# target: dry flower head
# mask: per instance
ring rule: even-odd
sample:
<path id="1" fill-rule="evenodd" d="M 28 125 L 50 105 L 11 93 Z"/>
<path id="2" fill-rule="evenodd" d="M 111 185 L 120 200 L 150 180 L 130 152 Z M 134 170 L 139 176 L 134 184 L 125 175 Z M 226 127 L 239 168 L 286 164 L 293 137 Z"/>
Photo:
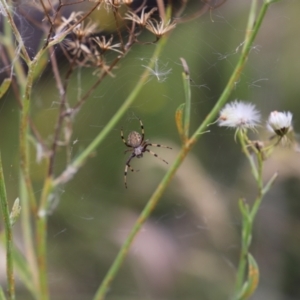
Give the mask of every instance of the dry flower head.
<path id="1" fill-rule="evenodd" d="M 144 27 L 147 25 L 147 21 L 149 20 L 151 16 L 157 9 L 156 7 L 152 8 L 149 12 L 145 13 L 146 8 L 147 9 L 146 5 L 142 10 L 141 14 L 139 16 L 137 13 L 130 11 L 129 12 L 125 14 L 125 19 L 129 20 L 143 27 Z"/>
<path id="2" fill-rule="evenodd" d="M 256 109 L 254 104 L 236 100 L 225 105 L 221 111 L 219 116 L 218 121 L 219 126 L 223 126 L 228 127 L 242 129 L 253 129 L 257 126 L 260 121 L 260 112 Z"/>
<path id="3" fill-rule="evenodd" d="M 162 20 L 160 22 L 155 19 L 149 19 L 148 21 L 147 19 L 146 29 L 153 33 L 157 38 L 158 39 L 162 37 L 162 36 L 176 27 L 176 23 L 175 22 L 171 22 L 171 20 L 170 20 L 166 22 Z"/>

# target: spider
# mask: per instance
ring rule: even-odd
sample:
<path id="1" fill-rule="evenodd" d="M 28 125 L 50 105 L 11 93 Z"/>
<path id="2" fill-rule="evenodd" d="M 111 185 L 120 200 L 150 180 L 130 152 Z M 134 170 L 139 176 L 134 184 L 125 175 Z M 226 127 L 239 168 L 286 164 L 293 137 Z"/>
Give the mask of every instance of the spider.
<path id="1" fill-rule="evenodd" d="M 148 146 L 161 147 L 171 149 L 173 148 L 166 146 L 158 144 L 155 144 L 149 143 L 149 140 L 144 140 L 144 127 L 142 122 L 140 118 L 139 120 L 141 128 L 141 134 L 135 131 L 130 132 L 128 136 L 127 143 L 124 137 L 123 130 L 122 128 L 121 131 L 121 138 L 124 143 L 127 147 L 132 148 L 125 151 L 125 153 L 130 151 L 132 152 L 126 163 L 125 167 L 124 176 L 124 182 L 126 189 L 127 187 L 127 180 L 126 182 L 128 167 L 131 171 L 135 171 L 129 164 L 131 160 L 135 157 L 140 158 L 142 158 L 144 152 L 148 152 L 159 159 L 168 164 L 168 162 L 161 158 L 155 153 L 147 148 Z"/>

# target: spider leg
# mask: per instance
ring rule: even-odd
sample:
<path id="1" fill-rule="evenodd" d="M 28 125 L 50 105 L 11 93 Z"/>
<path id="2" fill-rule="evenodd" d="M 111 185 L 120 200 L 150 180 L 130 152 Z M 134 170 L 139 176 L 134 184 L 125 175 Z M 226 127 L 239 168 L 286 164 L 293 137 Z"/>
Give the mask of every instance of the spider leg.
<path id="1" fill-rule="evenodd" d="M 141 129 L 142 137 L 141 144 L 144 140 L 144 127 L 142 122 L 140 118 L 139 120 Z"/>
<path id="2" fill-rule="evenodd" d="M 123 128 L 121 128 L 121 138 L 124 144 L 128 147 L 133 147 L 129 145 L 126 141 L 124 137 Z"/>
<path id="3" fill-rule="evenodd" d="M 126 181 L 128 169 L 128 165 L 126 163 L 125 167 L 124 176 L 124 181 L 125 187 L 127 190 L 127 179 Z"/>
<path id="4" fill-rule="evenodd" d="M 161 160 L 167 164 L 168 164 L 168 162 L 161 158 L 155 153 L 152 151 L 148 149 L 145 149 L 145 151 L 149 152 L 151 154 Z"/>
<path id="5" fill-rule="evenodd" d="M 127 187 L 127 179 L 128 167 L 132 172 L 136 171 L 136 172 L 140 170 L 135 170 L 129 165 L 131 164 L 129 164 L 133 157 L 134 158 L 136 156 L 133 152 L 132 154 L 127 161 L 125 166 L 124 177 L 124 182 L 126 189 Z"/>
<path id="6" fill-rule="evenodd" d="M 132 168 L 129 164 L 126 164 L 124 174 L 124 182 L 126 189 L 127 187 L 127 180 L 126 180 L 127 178 L 128 168 L 133 172 L 137 172 L 140 170 L 136 170 Z"/>
<path id="7" fill-rule="evenodd" d="M 138 172 L 139 170 L 134 169 L 128 162 L 126 164 L 132 172 Z"/>
<path id="8" fill-rule="evenodd" d="M 171 149 L 173 148 L 164 145 L 158 144 L 147 143 L 147 146 L 151 146 L 165 148 Z"/>

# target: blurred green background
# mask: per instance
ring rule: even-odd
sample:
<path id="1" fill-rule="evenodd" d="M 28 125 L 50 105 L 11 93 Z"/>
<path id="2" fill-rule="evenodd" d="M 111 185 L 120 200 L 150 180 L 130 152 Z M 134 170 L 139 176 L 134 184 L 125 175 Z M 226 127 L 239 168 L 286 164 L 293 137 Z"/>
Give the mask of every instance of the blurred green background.
<path id="1" fill-rule="evenodd" d="M 154 73 L 122 120 L 70 182 L 57 191 L 57 199 L 49 219 L 48 254 L 50 287 L 53 299 L 91 299 L 137 217 L 168 168 L 165 164 L 149 154 L 145 154 L 143 159 L 133 159 L 132 166 L 141 171 L 128 174 L 126 191 L 123 181 L 124 164 L 130 153 L 124 154 L 125 147 L 120 138 L 120 128 L 123 127 L 126 135 L 133 130 L 140 131 L 138 117 L 143 120 L 146 137 L 152 142 L 171 146 L 173 150 L 152 148 L 158 155 L 172 164 L 180 148 L 180 142 L 174 119 L 176 109 L 184 100 L 180 58 L 185 58 L 190 68 L 192 83 L 192 130 L 197 127 L 216 102 L 237 62 L 244 36 L 250 1 L 228 0 L 224 5 L 194 21 L 178 25 L 171 35 L 162 55 L 155 63 Z M 107 296 L 108 300 L 165 299 L 203 299 L 207 300 L 228 299 L 232 295 L 236 267 L 239 255 L 241 219 L 237 203 L 239 197 L 243 197 L 250 203 L 255 199 L 256 188 L 247 162 L 234 138 L 233 131 L 213 125 L 195 146 L 183 164 L 151 217 L 138 236 L 127 259 Z M 257 218 L 251 251 L 259 264 L 261 275 L 259 287 L 252 299 L 300 299 L 300 155 L 291 149 L 278 147 L 274 154 L 265 164 L 265 180 L 277 170 L 279 178 L 264 200 Z M 300 132 L 299 74 L 300 70 L 300 1 L 288 0 L 273 4 L 269 9 L 240 80 L 230 98 L 246 100 L 256 104 L 265 121 L 272 110 L 292 111 L 295 131 Z M 154 50 L 155 45 L 135 46 L 113 72 L 116 78 L 107 77 L 77 115 L 74 122 L 72 153 L 73 158 L 88 145 L 111 118 L 138 81 Z M 18 197 L 18 142 L 19 110 L 11 92 L 0 101 L 0 139 L 9 198 L 11 202 Z M 37 81 L 34 91 L 32 117 L 45 139 L 51 140 L 58 109 L 58 97 L 52 72 L 49 68 Z M 80 69 L 73 77 L 68 96 L 75 100 L 90 84 L 94 77 L 90 69 Z M 39 195 L 46 166 L 36 163 L 34 148 L 32 150 L 32 165 L 31 174 L 34 181 L 36 194 Z M 65 167 L 65 152 L 63 148 L 59 153 L 55 168 L 58 175 Z M 16 243 L 22 250 L 22 237 L 19 223 L 15 229 Z M 268 137 L 263 121 L 258 134 L 252 134 L 255 139 Z M 17 288 L 24 294 L 20 299 L 31 299 L 20 284 Z M 1 279 L 5 280 L 4 264 L 1 268 Z M 61 67 L 64 71 L 68 63 L 62 59 Z M 154 38 L 146 34 L 140 38 L 145 40 Z M 194 3 L 190 10 L 196 9 L 198 3 Z"/>

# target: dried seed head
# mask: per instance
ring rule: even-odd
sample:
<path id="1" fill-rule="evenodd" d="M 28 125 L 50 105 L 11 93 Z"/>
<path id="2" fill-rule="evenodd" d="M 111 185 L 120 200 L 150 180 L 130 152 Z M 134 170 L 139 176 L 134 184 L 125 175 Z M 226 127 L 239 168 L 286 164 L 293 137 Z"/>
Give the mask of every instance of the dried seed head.
<path id="1" fill-rule="evenodd" d="M 90 36 L 93 34 L 97 33 L 99 30 L 98 31 L 98 26 L 95 22 L 89 21 L 88 23 L 84 24 L 83 22 L 79 24 L 76 26 L 75 27 L 72 32 L 75 34 L 77 39 L 80 40 Z"/>
<path id="2" fill-rule="evenodd" d="M 147 8 L 148 7 L 144 7 L 140 15 L 135 13 L 131 11 L 125 14 L 125 19 L 129 20 L 143 27 L 144 27 L 147 25 L 147 21 L 149 20 L 151 16 L 157 9 L 156 7 L 152 8 L 149 12 L 145 13 L 145 11 Z"/>
<path id="3" fill-rule="evenodd" d="M 108 50 L 110 50 L 118 52 L 122 54 L 123 54 L 123 52 L 115 48 L 120 48 L 121 44 L 122 43 L 117 43 L 113 45 L 112 46 L 113 36 L 107 41 L 105 36 L 99 36 L 101 37 L 96 37 L 92 39 L 100 49 L 102 54 Z"/>
<path id="4" fill-rule="evenodd" d="M 272 112 L 271 112 L 268 119 L 267 124 L 268 129 L 273 132 L 277 135 L 281 137 L 285 136 L 287 133 L 293 130 L 292 123 L 292 113 L 290 112 L 282 112 L 274 111 Z"/>
<path id="5" fill-rule="evenodd" d="M 153 33 L 157 38 L 158 39 L 162 37 L 162 36 L 176 27 L 176 23 L 173 22 L 172 23 L 170 19 L 168 22 L 160 21 L 159 23 L 157 20 L 153 19 L 148 19 L 146 25 L 146 29 Z"/>
<path id="6" fill-rule="evenodd" d="M 65 18 L 67 17 L 62 16 L 61 19 L 58 19 L 56 28 L 55 30 L 56 36 L 63 34 L 63 32 L 69 28 L 81 19 L 83 15 L 83 12 L 79 11 L 80 12 L 72 12 L 69 17 Z"/>
<path id="7" fill-rule="evenodd" d="M 223 126 L 228 127 L 242 129 L 254 129 L 258 124 L 260 120 L 260 114 L 259 112 L 252 103 L 248 103 L 236 100 L 236 101 L 226 104 L 220 112 L 219 116 L 218 121 L 219 126 Z"/>
<path id="8" fill-rule="evenodd" d="M 104 6 L 107 11 L 109 11 L 113 8 L 118 8 L 122 5 L 128 5 L 132 4 L 133 0 L 88 0 L 91 2 L 97 2 L 99 3 L 98 8 L 99 10 L 101 6 L 104 5 Z"/>

